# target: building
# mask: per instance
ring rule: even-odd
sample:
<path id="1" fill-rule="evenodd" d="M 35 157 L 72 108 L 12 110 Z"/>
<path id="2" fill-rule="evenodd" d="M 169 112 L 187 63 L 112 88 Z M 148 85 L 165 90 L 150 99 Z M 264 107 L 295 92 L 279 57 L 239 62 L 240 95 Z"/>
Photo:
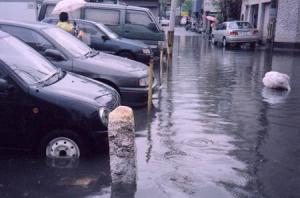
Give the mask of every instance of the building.
<path id="1" fill-rule="evenodd" d="M 261 38 L 263 42 L 274 41 L 274 47 L 292 48 L 296 48 L 300 49 L 300 0 L 243 0 L 242 6 L 241 19 L 252 23 L 261 33 Z"/>

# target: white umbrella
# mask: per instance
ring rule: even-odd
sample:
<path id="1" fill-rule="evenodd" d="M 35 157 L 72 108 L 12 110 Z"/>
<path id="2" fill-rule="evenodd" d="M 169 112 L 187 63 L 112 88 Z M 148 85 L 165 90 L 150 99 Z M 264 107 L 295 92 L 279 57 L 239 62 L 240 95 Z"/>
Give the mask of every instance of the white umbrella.
<path id="1" fill-rule="evenodd" d="M 83 7 L 86 2 L 83 0 L 63 0 L 59 2 L 58 2 L 52 12 L 53 15 L 56 15 L 61 13 L 62 12 L 71 12 L 80 8 Z"/>
<path id="2" fill-rule="evenodd" d="M 211 16 L 206 16 L 206 18 L 207 20 L 215 22 L 217 19 L 215 17 Z"/>

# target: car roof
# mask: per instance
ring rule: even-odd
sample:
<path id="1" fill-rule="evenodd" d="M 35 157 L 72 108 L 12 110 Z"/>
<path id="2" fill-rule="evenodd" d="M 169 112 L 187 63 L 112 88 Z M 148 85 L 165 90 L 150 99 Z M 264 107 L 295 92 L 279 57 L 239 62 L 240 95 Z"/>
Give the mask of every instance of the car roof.
<path id="1" fill-rule="evenodd" d="M 83 22 L 90 23 L 95 25 L 99 24 L 104 25 L 104 24 L 100 22 L 90 21 L 92 20 L 77 19 L 71 19 L 73 18 L 69 19 L 70 21 Z M 43 20 L 45 20 L 49 19 L 50 20 L 60 21 L 58 20 L 60 19 L 53 17 L 48 17 Z"/>
<path id="2" fill-rule="evenodd" d="M 150 9 L 136 6 L 132 6 L 121 4 L 102 3 L 88 2 L 87 2 L 85 3 L 86 7 L 96 7 L 111 8 L 126 9 L 130 9 L 142 11 L 147 11 Z M 54 4 L 60 1 L 58 0 L 46 0 L 41 4 Z"/>
<path id="3" fill-rule="evenodd" d="M 12 25 L 16 26 L 25 27 L 32 29 L 42 29 L 52 26 L 48 24 L 47 23 L 35 22 L 25 22 L 21 21 L 5 20 L 0 20 L 0 24 Z"/>
<path id="4" fill-rule="evenodd" d="M 0 30 L 0 38 L 1 38 L 9 36 L 10 35 Z"/>

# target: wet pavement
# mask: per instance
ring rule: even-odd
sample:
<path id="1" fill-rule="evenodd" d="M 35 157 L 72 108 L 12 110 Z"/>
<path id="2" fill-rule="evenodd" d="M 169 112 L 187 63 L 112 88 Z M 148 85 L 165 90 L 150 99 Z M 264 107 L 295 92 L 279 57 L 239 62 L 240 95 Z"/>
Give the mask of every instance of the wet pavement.
<path id="1" fill-rule="evenodd" d="M 246 49 L 236 49 L 226 50 L 220 47 L 212 46 L 201 36 L 188 36 L 179 34 L 175 38 L 175 46 L 173 62 L 169 67 L 165 66 L 162 87 L 155 97 L 153 108 L 148 117 L 147 108 L 135 109 L 138 176 L 137 189 L 134 193 L 136 198 L 172 198 L 199 197 L 212 198 L 245 197 L 295 198 L 300 196 L 300 108 L 299 99 L 300 55 L 287 52 L 270 54 L 265 51 L 250 51 Z M 7 155 L 0 158 L 0 197 L 37 197 L 41 198 L 52 197 L 77 197 L 94 198 L 114 197 L 111 188 L 108 156 L 101 154 L 98 159 L 91 159 L 74 163 L 60 163 L 41 161 L 28 157 Z M 262 84 L 262 79 L 265 73 L 271 70 L 287 73 L 291 78 L 291 92 L 274 91 L 264 88 Z"/>

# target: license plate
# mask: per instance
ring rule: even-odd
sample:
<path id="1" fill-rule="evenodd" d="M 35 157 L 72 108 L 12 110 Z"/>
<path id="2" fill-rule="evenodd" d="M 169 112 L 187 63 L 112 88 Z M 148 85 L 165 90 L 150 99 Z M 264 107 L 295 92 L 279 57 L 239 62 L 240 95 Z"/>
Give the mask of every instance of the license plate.
<path id="1" fill-rule="evenodd" d="M 239 35 L 246 36 L 247 35 L 251 35 L 251 32 L 239 32 Z"/>

